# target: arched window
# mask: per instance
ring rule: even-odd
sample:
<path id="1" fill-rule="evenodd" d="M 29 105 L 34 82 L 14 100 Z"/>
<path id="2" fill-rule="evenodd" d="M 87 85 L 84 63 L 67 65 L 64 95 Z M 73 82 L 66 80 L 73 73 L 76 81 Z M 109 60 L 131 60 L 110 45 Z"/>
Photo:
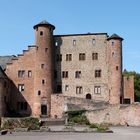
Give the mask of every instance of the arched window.
<path id="1" fill-rule="evenodd" d="M 89 94 L 86 94 L 86 99 L 91 99 L 91 94 L 87 93 Z"/>

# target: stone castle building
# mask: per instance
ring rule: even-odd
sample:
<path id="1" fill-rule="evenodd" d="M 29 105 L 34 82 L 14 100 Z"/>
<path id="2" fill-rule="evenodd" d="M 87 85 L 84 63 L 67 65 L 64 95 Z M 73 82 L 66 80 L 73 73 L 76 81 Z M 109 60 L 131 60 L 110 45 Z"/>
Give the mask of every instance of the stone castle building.
<path id="1" fill-rule="evenodd" d="M 43 21 L 33 27 L 35 31 L 35 45 L 28 46 L 28 50 L 23 50 L 23 54 L 19 54 L 18 56 L 0 56 L 0 63 L 1 66 L 0 71 L 0 116 L 3 116 L 12 111 L 19 115 L 27 116 L 30 115 L 38 117 L 42 116 L 51 117 L 62 117 L 62 113 L 68 109 L 68 105 L 72 104 L 87 108 L 91 108 L 90 103 L 101 103 L 113 105 L 124 103 L 134 103 L 134 81 L 133 77 L 122 77 L 122 44 L 123 38 L 115 34 L 109 37 L 107 33 L 96 33 L 78 34 L 56 35 L 52 34 L 55 26 L 45 21 Z"/>

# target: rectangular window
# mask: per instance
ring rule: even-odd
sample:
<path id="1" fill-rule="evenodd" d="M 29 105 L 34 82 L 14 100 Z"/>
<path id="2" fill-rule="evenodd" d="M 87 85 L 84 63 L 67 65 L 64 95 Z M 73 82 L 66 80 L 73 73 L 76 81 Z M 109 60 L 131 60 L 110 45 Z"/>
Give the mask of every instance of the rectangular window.
<path id="1" fill-rule="evenodd" d="M 41 64 L 41 68 L 44 69 L 45 65 L 46 64 Z"/>
<path id="2" fill-rule="evenodd" d="M 59 46 L 59 41 L 57 40 L 56 39 L 55 44 L 56 47 Z"/>
<path id="3" fill-rule="evenodd" d="M 92 53 L 92 60 L 98 60 L 98 53 Z"/>
<path id="4" fill-rule="evenodd" d="M 79 56 L 79 60 L 85 60 L 85 56 L 86 58 L 85 53 L 80 53 Z"/>
<path id="5" fill-rule="evenodd" d="M 23 78 L 21 77 L 25 77 L 25 70 L 19 70 L 18 73 L 18 77 Z"/>
<path id="6" fill-rule="evenodd" d="M 69 89 L 69 85 L 65 85 L 65 91 L 68 91 Z"/>
<path id="7" fill-rule="evenodd" d="M 99 86 L 95 86 L 94 89 L 94 93 L 97 94 L 101 94 L 101 87 Z"/>
<path id="8" fill-rule="evenodd" d="M 72 54 L 66 54 L 66 61 L 72 61 Z"/>
<path id="9" fill-rule="evenodd" d="M 95 78 L 100 77 L 101 77 L 101 70 L 95 70 Z"/>
<path id="10" fill-rule="evenodd" d="M 32 71 L 30 69 L 28 72 L 28 77 L 32 77 Z"/>
<path id="11" fill-rule="evenodd" d="M 58 61 L 62 61 L 62 54 L 58 54 L 57 53 L 56 58 L 57 63 Z"/>
<path id="12" fill-rule="evenodd" d="M 18 84 L 18 90 L 21 92 L 25 90 L 25 88 L 24 84 Z"/>
<path id="13" fill-rule="evenodd" d="M 83 92 L 82 86 L 77 86 L 76 89 L 76 94 L 82 94 Z"/>
<path id="14" fill-rule="evenodd" d="M 75 78 L 81 78 L 81 71 L 76 71 L 75 74 Z"/>
<path id="15" fill-rule="evenodd" d="M 76 40 L 73 40 L 73 46 L 76 46 Z"/>
<path id="16" fill-rule="evenodd" d="M 62 71 L 62 78 L 68 78 L 68 71 Z"/>
<path id="17" fill-rule="evenodd" d="M 92 39 L 92 44 L 95 45 L 96 44 L 96 40 L 94 39 Z"/>

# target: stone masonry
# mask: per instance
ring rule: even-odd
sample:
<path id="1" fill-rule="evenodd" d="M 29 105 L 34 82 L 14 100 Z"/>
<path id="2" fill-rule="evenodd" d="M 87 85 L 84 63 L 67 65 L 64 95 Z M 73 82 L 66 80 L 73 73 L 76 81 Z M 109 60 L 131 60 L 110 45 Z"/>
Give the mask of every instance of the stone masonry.
<path id="1" fill-rule="evenodd" d="M 33 27 L 35 31 L 35 44 L 28 46 L 28 50 L 23 50 L 23 53 L 13 57 L 10 62 L 7 62 L 2 60 L 3 64 L 2 65 L 0 61 L 0 66 L 4 67 L 3 72 L 5 71 L 5 73 L 11 82 L 10 100 L 7 104 L 20 116 L 48 117 L 57 118 L 61 118 L 64 112 L 68 110 L 70 106 L 77 107 L 85 108 L 89 110 L 94 109 L 99 109 L 101 104 L 101 108 L 110 104 L 113 105 L 120 105 L 120 96 L 124 102 L 126 98 L 132 102 L 130 103 L 134 102 L 134 91 L 133 76 L 128 80 L 122 77 L 122 44 L 123 38 L 115 34 L 110 36 L 106 33 L 96 33 L 78 34 L 56 35 L 53 34 L 53 31 L 56 27 L 46 21 L 43 21 Z M 3 94 L 3 86 L 0 89 L 0 103 L 2 106 Z M 128 86 L 131 90 L 126 89 Z M 0 80 L 0 87 L 2 82 Z"/>

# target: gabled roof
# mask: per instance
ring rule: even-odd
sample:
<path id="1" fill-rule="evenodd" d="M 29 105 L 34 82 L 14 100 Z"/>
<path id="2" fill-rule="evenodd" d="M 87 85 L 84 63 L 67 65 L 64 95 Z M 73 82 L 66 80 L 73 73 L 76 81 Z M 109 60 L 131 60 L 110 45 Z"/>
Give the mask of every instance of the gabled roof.
<path id="1" fill-rule="evenodd" d="M 9 63 L 11 63 L 12 59 L 16 57 L 17 56 L 12 55 L 10 56 L 0 56 L 0 65 L 3 70 L 6 68 L 6 64 Z"/>
<path id="2" fill-rule="evenodd" d="M 7 76 L 1 67 L 0 68 L 0 78 L 7 78 Z"/>
<path id="3" fill-rule="evenodd" d="M 107 39 L 107 40 L 114 39 L 118 39 L 122 41 L 123 39 L 123 38 L 116 34 L 114 34 Z"/>
<path id="4" fill-rule="evenodd" d="M 43 26 L 41 25 L 46 26 L 51 26 L 53 29 L 54 31 L 55 28 L 56 27 L 45 20 L 43 20 L 43 21 L 33 26 L 34 30 L 35 29 L 39 26 Z"/>

